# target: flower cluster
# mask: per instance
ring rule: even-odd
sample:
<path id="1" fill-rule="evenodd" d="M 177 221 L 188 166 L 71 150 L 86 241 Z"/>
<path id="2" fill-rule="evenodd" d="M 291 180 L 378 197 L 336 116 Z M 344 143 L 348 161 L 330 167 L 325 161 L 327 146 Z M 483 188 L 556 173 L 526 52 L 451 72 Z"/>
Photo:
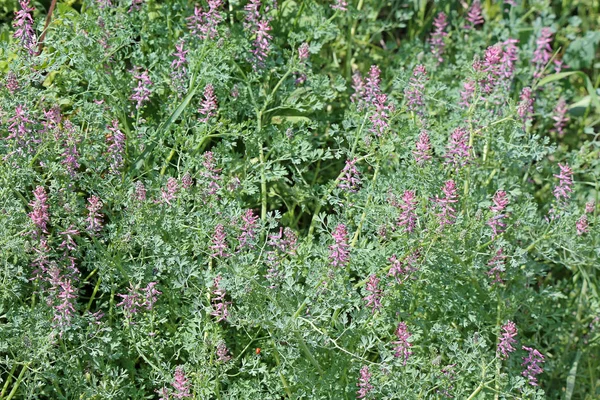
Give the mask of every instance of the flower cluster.
<path id="1" fill-rule="evenodd" d="M 213 289 L 212 293 L 213 297 L 211 299 L 213 310 L 211 313 L 211 315 L 217 318 L 216 322 L 227 321 L 229 314 L 228 307 L 231 303 L 225 300 L 226 290 L 221 287 L 221 282 L 222 278 L 221 275 L 217 275 L 214 279 L 213 284 Z"/>
<path id="2" fill-rule="evenodd" d="M 507 359 L 510 353 L 514 352 L 515 348 L 513 346 L 517 341 L 513 338 L 517 335 L 518 331 L 515 323 L 509 320 L 501 327 L 502 333 L 499 339 L 497 350 L 497 354 L 502 358 Z"/>
<path id="3" fill-rule="evenodd" d="M 210 39 L 215 39 L 218 35 L 218 25 L 222 22 L 223 18 L 218 9 L 223 5 L 223 0 L 208 0 L 208 10 L 204 11 L 197 5 L 195 6 L 193 15 L 187 18 L 188 24 L 188 28 L 192 34 L 203 40 Z"/>
<path id="4" fill-rule="evenodd" d="M 538 386 L 537 375 L 538 375 L 544 372 L 540 364 L 545 362 L 544 357 L 538 350 L 524 346 L 522 346 L 522 349 L 529 352 L 528 356 L 523 358 L 523 362 L 521 365 L 527 367 L 522 373 L 523 376 L 528 379 L 529 384 L 533 386 Z"/>
<path id="5" fill-rule="evenodd" d="M 434 30 L 431 35 L 430 41 L 431 51 L 432 55 L 434 56 L 438 63 L 442 63 L 444 60 L 442 56 L 444 52 L 445 48 L 445 44 L 444 39 L 448 34 L 444 29 L 448 26 L 447 17 L 444 12 L 440 12 L 435 18 L 433 22 Z"/>
<path id="6" fill-rule="evenodd" d="M 440 226 L 442 228 L 446 225 L 454 224 L 456 217 L 456 209 L 451 205 L 458 202 L 458 197 L 456 185 L 453 180 L 448 180 L 441 189 L 445 197 L 436 197 L 435 202 L 440 209 L 440 213 L 436 214 L 439 220 Z"/>
<path id="7" fill-rule="evenodd" d="M 347 265 L 349 261 L 349 257 L 350 253 L 348 241 L 348 235 L 345 224 L 339 224 L 336 228 L 332 235 L 335 243 L 329 246 L 330 253 L 329 258 L 333 267 L 343 267 Z"/>
<path id="8" fill-rule="evenodd" d="M 395 332 L 397 339 L 391 343 L 395 345 L 394 352 L 394 356 L 397 358 L 402 358 L 403 365 L 407 365 L 406 364 L 412 352 L 410 349 L 413 345 L 408 341 L 412 335 L 408 330 L 408 328 L 405 322 L 399 323 Z"/>

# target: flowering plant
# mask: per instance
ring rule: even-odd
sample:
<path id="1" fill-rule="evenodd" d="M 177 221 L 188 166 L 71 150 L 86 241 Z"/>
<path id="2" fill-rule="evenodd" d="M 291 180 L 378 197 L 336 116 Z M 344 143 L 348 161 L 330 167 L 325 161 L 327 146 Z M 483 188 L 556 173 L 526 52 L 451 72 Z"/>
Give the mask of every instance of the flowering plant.
<path id="1" fill-rule="evenodd" d="M 52 1 L 48 11 L 35 1 L 20 0 L 0 36 L 2 83 L 0 90 L 0 264 L 0 399 L 67 398 L 253 399 L 576 398 L 598 398 L 600 327 L 598 218 L 600 189 L 598 70 L 593 68 L 599 37 L 590 27 L 598 14 L 571 16 L 591 1 L 415 2 L 283 0 L 201 1 L 110 0 Z"/>

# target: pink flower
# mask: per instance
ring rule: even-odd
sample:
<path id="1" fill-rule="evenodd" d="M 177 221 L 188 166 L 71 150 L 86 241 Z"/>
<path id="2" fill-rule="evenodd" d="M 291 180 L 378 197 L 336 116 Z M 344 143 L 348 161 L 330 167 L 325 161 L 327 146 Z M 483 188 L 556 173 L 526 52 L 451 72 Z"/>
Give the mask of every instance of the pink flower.
<path id="1" fill-rule="evenodd" d="M 226 253 L 228 246 L 226 240 L 226 233 L 222 224 L 218 224 L 215 228 L 215 230 L 212 241 L 213 245 L 209 247 L 214 253 L 210 257 L 216 257 L 218 256 L 223 257 L 227 257 L 230 255 Z"/>
<path id="2" fill-rule="evenodd" d="M 590 200 L 590 201 L 586 203 L 585 208 L 585 213 L 591 214 L 594 213 L 595 208 L 595 204 L 594 200 Z"/>
<path id="3" fill-rule="evenodd" d="M 487 223 L 493 230 L 492 238 L 493 238 L 502 232 L 502 228 L 506 226 L 502 221 L 506 216 L 501 212 L 505 209 L 509 202 L 508 196 L 506 192 L 499 190 L 495 194 L 493 198 L 493 205 L 489 208 L 493 213 L 498 215 L 493 216 Z"/>
<path id="4" fill-rule="evenodd" d="M 132 3 L 128 12 L 137 11 L 139 11 L 144 1 L 145 0 L 132 0 Z"/>
<path id="5" fill-rule="evenodd" d="M 381 289 L 378 288 L 379 280 L 375 274 L 371 274 L 366 284 L 365 290 L 369 293 L 366 297 L 362 298 L 367 302 L 366 306 L 371 308 L 373 313 L 378 310 L 382 308 L 381 300 L 383 295 Z"/>
<path id="6" fill-rule="evenodd" d="M 371 374 L 369 372 L 368 366 L 365 365 L 361 368 L 360 373 L 359 381 L 356 385 L 360 388 L 357 393 L 357 399 L 365 398 L 372 391 L 374 387 L 370 383 Z"/>
<path id="7" fill-rule="evenodd" d="M 61 277 L 59 284 L 60 289 L 57 298 L 59 302 L 55 307 L 54 305 L 55 314 L 53 320 L 55 326 L 62 330 L 67 327 L 70 326 L 72 317 L 75 312 L 74 303 L 73 299 L 77 298 L 77 290 L 71 285 L 71 280 Z"/>
<path id="8" fill-rule="evenodd" d="M 434 29 L 431 35 L 430 42 L 432 55 L 436 58 L 439 64 L 444 61 L 442 55 L 444 51 L 445 46 L 444 39 L 448 34 L 444 31 L 448 24 L 446 14 L 442 12 L 438 13 L 433 22 Z"/>
<path id="9" fill-rule="evenodd" d="M 154 287 L 159 283 L 155 282 L 149 282 L 146 288 L 140 289 L 144 296 L 144 300 L 140 305 L 144 307 L 148 310 L 153 310 L 154 305 L 157 301 L 158 295 L 163 294 Z"/>
<path id="10" fill-rule="evenodd" d="M 172 385 L 174 389 L 172 396 L 177 399 L 190 398 L 192 397 L 190 390 L 190 385 L 189 381 L 186 377 L 184 372 L 183 367 L 179 366 L 175 368 L 174 379 Z"/>
<path id="11" fill-rule="evenodd" d="M 331 8 L 335 10 L 343 11 L 347 11 L 347 8 L 348 4 L 346 1 L 342 0 L 335 0 L 335 4 L 330 5 Z"/>
<path id="12" fill-rule="evenodd" d="M 502 331 L 503 331 L 498 344 L 497 353 L 498 356 L 503 359 L 507 359 L 510 353 L 514 352 L 516 350 L 512 345 L 517 343 L 516 339 L 514 339 L 518 332 L 517 328 L 514 322 L 509 321 L 501 327 Z"/>
<path id="13" fill-rule="evenodd" d="M 461 102 L 460 100 L 459 105 L 465 108 L 471 107 L 470 106 L 470 102 L 473 97 L 474 94 L 477 86 L 475 81 L 471 79 L 470 79 L 463 83 L 463 89 L 460 93 L 461 97 Z"/>
<path id="14" fill-rule="evenodd" d="M 446 148 L 447 150 L 445 155 L 446 163 L 454 166 L 458 168 L 462 167 L 468 163 L 470 158 L 469 150 L 472 148 L 469 145 L 469 132 L 463 128 L 456 128 L 451 135 L 451 136 Z"/>
<path id="15" fill-rule="evenodd" d="M 182 97 L 185 92 L 187 88 L 187 67 L 188 61 L 186 56 L 189 50 L 184 50 L 185 43 L 182 39 L 176 46 L 176 52 L 172 55 L 176 58 L 172 61 L 171 66 L 172 70 L 171 75 L 171 79 L 176 92 L 180 98 Z"/>
<path id="16" fill-rule="evenodd" d="M 45 190 L 42 186 L 38 186 L 33 192 L 34 200 L 29 204 L 32 210 L 29 214 L 30 219 L 36 226 L 38 230 L 37 232 L 33 232 L 34 236 L 38 236 L 40 233 L 47 233 L 47 225 L 49 221 L 49 213 L 48 198 Z"/>
<path id="17" fill-rule="evenodd" d="M 339 181 L 338 187 L 343 190 L 346 190 L 353 193 L 356 192 L 361 184 L 360 174 L 355 164 L 358 160 L 354 159 L 352 160 L 347 160 L 344 168 L 342 171 L 342 175 Z"/>
<path id="18" fill-rule="evenodd" d="M 221 180 L 221 169 L 216 168 L 216 162 L 214 157 L 214 153 L 210 152 L 206 152 L 203 156 L 203 163 L 204 171 L 202 171 L 200 175 L 208 180 L 208 189 L 207 194 L 211 196 L 217 193 L 221 188 L 218 182 Z"/>
<path id="19" fill-rule="evenodd" d="M 519 116 L 523 121 L 525 123 L 532 118 L 534 110 L 533 106 L 535 100 L 532 91 L 530 87 L 526 87 L 522 89 L 520 96 L 521 103 L 520 101 L 517 111 Z"/>
<path id="20" fill-rule="evenodd" d="M 392 264 L 388 272 L 388 276 L 392 276 L 396 278 L 396 282 L 400 284 L 414 272 L 417 271 L 417 267 L 415 265 L 418 260 L 419 254 L 418 250 L 410 254 L 406 259 L 406 264 L 399 260 L 398 260 L 396 255 L 394 255 L 387 260 Z M 401 280 L 400 277 L 405 277 Z"/>
<path id="21" fill-rule="evenodd" d="M 366 78 L 365 89 L 363 99 L 366 104 L 369 105 L 376 101 L 377 96 L 381 94 L 381 90 L 380 85 L 381 81 L 380 77 L 381 71 L 377 65 L 372 65 L 370 69 L 368 77 Z"/>
<path id="22" fill-rule="evenodd" d="M 564 136 L 564 129 L 569 119 L 568 114 L 567 116 L 568 108 L 565 100 L 561 97 L 558 102 L 554 110 L 554 114 L 552 118 L 555 122 L 554 127 L 554 131 L 558 133 L 559 138 Z"/>
<path id="23" fill-rule="evenodd" d="M 309 51 L 309 47 L 308 43 L 305 42 L 301 44 L 298 49 L 298 57 L 301 62 L 304 62 L 308 60 L 310 54 Z"/>
<path id="24" fill-rule="evenodd" d="M 27 109 L 21 105 L 17 105 L 15 109 L 15 115 L 8 119 L 9 126 L 8 129 L 9 135 L 5 139 L 7 140 L 12 139 L 16 139 L 16 144 L 21 148 L 16 151 L 22 152 L 24 147 L 30 145 L 28 144 L 37 142 L 31 134 L 31 130 L 28 125 L 33 124 L 33 121 L 29 119 Z"/>
<path id="25" fill-rule="evenodd" d="M 16 12 L 13 25 L 16 30 L 13 36 L 16 39 L 20 39 L 22 45 L 29 53 L 31 55 L 35 54 L 36 50 L 35 50 L 37 39 L 33 27 L 34 20 L 32 15 L 35 9 L 30 5 L 30 0 L 19 0 L 21 9 Z"/>
<path id="26" fill-rule="evenodd" d="M 404 91 L 408 111 L 416 112 L 419 115 L 424 115 L 424 108 L 425 104 L 424 100 L 425 82 L 428 80 L 426 68 L 422 65 L 417 65 L 413 71 L 413 75 L 410 79 L 408 84 Z"/>
<path id="27" fill-rule="evenodd" d="M 408 359 L 412 353 L 410 349 L 413 345 L 408 341 L 412 334 L 408 330 L 407 326 L 405 322 L 400 322 L 395 332 L 397 340 L 392 342 L 395 346 L 394 350 L 395 352 L 394 356 L 397 358 L 402 357 L 403 359 L 403 365 L 406 365 Z"/>
<path id="28" fill-rule="evenodd" d="M 418 200 L 415 199 L 415 191 L 406 190 L 403 194 L 399 208 L 401 208 L 402 212 L 397 221 L 397 225 L 405 227 L 406 232 L 411 233 L 413 232 L 416 226 L 417 221 L 416 208 L 418 204 Z"/>
<path id="29" fill-rule="evenodd" d="M 554 195 L 559 202 L 562 200 L 566 201 L 569 200 L 572 192 L 573 181 L 572 177 L 573 173 L 570 167 L 566 164 L 560 164 L 559 162 L 560 173 L 553 176 L 559 179 L 559 183 L 554 189 Z"/>
<path id="30" fill-rule="evenodd" d="M 429 136 L 427 132 L 423 130 L 420 134 L 418 139 L 415 145 L 415 150 L 413 151 L 413 155 L 418 166 L 422 166 L 429 160 L 431 159 L 431 149 L 430 140 Z"/>
<path id="31" fill-rule="evenodd" d="M 141 305 L 140 294 L 137 287 L 135 287 L 130 283 L 127 294 L 118 294 L 116 295 L 122 298 L 121 302 L 116 304 L 117 307 L 123 307 L 125 314 L 129 317 L 138 312 L 138 309 Z"/>
<path id="32" fill-rule="evenodd" d="M 200 121 L 206 123 L 212 117 L 216 116 L 216 112 L 218 108 L 217 99 L 214 93 L 214 89 L 212 84 L 207 84 L 204 90 L 204 99 L 201 104 L 201 108 L 197 111 L 201 114 L 205 115 L 205 117 L 200 119 Z"/>
<path id="33" fill-rule="evenodd" d="M 15 74 L 11 71 L 7 74 L 5 86 L 9 92 L 10 94 L 14 94 L 19 88 L 19 82 L 16 74 Z"/>
<path id="34" fill-rule="evenodd" d="M 475 63 L 473 68 L 477 69 L 481 68 L 482 72 L 485 73 L 484 78 L 479 81 L 482 93 L 489 94 L 493 92 L 499 80 L 502 76 L 503 66 L 502 62 L 503 52 L 500 45 L 495 45 L 487 48 L 484 55 L 483 64 Z"/>
<path id="35" fill-rule="evenodd" d="M 99 231 L 102 229 L 103 217 L 99 212 L 103 205 L 102 201 L 97 196 L 93 195 L 88 199 L 88 203 L 87 207 L 88 211 L 88 216 L 86 220 L 88 224 L 87 229 L 91 233 Z"/>
<path id="36" fill-rule="evenodd" d="M 272 30 L 267 19 L 263 19 L 257 23 L 254 32 L 256 36 L 253 44 L 253 48 L 252 53 L 254 56 L 254 69 L 260 69 L 264 68 L 266 60 L 269 54 L 271 45 L 270 44 L 271 39 L 272 41 L 272 36 L 268 32 Z"/>
<path id="37" fill-rule="evenodd" d="M 389 117 L 388 113 L 394 110 L 391 106 L 387 104 L 387 95 L 382 93 L 376 96 L 374 103 L 375 109 L 371 115 L 370 120 L 372 124 L 370 131 L 376 134 L 376 136 L 380 137 L 386 132 L 389 127 Z"/>
<path id="38" fill-rule="evenodd" d="M 503 283 L 502 275 L 505 271 L 505 267 L 504 265 L 506 257 L 503 253 L 503 249 L 499 248 L 494 256 L 490 260 L 487 265 L 492 267 L 487 273 L 488 277 L 494 278 L 491 284 L 499 283 Z"/>
<path id="39" fill-rule="evenodd" d="M 63 241 L 59 245 L 59 249 L 63 249 L 71 251 L 75 251 L 77 249 L 77 245 L 73 238 L 74 235 L 78 235 L 79 231 L 72 226 L 74 225 L 70 225 L 65 232 L 59 232 L 59 235 L 64 237 Z"/>
<path id="40" fill-rule="evenodd" d="M 504 48 L 502 55 L 500 67 L 500 73 L 508 84 L 512 80 L 517 64 L 519 60 L 519 49 L 516 45 L 519 41 L 516 39 L 509 38 L 501 44 Z"/>
<path id="41" fill-rule="evenodd" d="M 211 315 L 217 317 L 217 322 L 226 321 L 229 316 L 228 307 L 232 303 L 225 301 L 226 291 L 220 287 L 220 282 L 222 277 L 219 275 L 214 278 L 213 285 L 214 288 L 212 293 L 213 297 L 211 300 L 213 307 L 213 312 L 211 312 Z"/>
<path id="42" fill-rule="evenodd" d="M 583 214 L 578 220 L 576 224 L 577 235 L 580 236 L 584 234 L 589 232 L 589 228 L 588 224 L 587 215 Z"/>
<path id="43" fill-rule="evenodd" d="M 545 27 L 540 30 L 540 35 L 536 41 L 537 47 L 533 54 L 531 61 L 535 68 L 534 75 L 535 78 L 539 78 L 541 76 L 544 69 L 549 62 L 552 57 L 552 49 L 550 44 L 552 41 L 553 34 L 551 28 Z"/>
<path id="44" fill-rule="evenodd" d="M 134 197 L 137 201 L 142 202 L 146 201 L 146 189 L 144 185 L 141 181 L 137 181 L 135 184 L 135 190 Z"/>
<path id="45" fill-rule="evenodd" d="M 474 0 L 467 14 L 466 20 L 470 22 L 470 24 L 465 25 L 465 29 L 472 29 L 478 25 L 482 25 L 485 21 L 482 15 L 481 5 L 479 0 Z"/>
<path id="46" fill-rule="evenodd" d="M 176 198 L 176 194 L 179 190 L 179 188 L 177 180 L 173 177 L 168 177 L 167 182 L 166 188 L 161 191 L 161 200 L 170 205 L 171 205 L 171 201 L 175 199 Z M 156 201 L 159 202 L 161 201 Z"/>
<path id="47" fill-rule="evenodd" d="M 543 370 L 539 364 L 544 363 L 544 356 L 538 351 L 534 349 L 523 346 L 522 345 L 522 349 L 528 351 L 529 353 L 527 357 L 523 357 L 523 361 L 522 366 L 526 366 L 526 369 L 522 373 L 523 376 L 528 379 L 530 385 L 534 386 L 538 386 L 537 375 L 543 373 Z"/>
<path id="48" fill-rule="evenodd" d="M 187 190 L 193 186 L 193 181 L 192 177 L 189 172 L 186 172 L 182 178 L 181 179 L 181 183 L 183 188 Z"/>
<path id="49" fill-rule="evenodd" d="M 347 265 L 349 261 L 349 252 L 348 235 L 345 224 L 339 224 L 336 228 L 332 235 L 334 241 L 333 245 L 329 246 L 330 252 L 330 257 L 331 265 L 335 267 L 343 267 Z"/>
<path id="50" fill-rule="evenodd" d="M 217 346 L 216 354 L 218 355 L 217 361 L 225 363 L 226 362 L 230 361 L 232 357 L 229 355 L 229 351 L 225 343 L 224 342 L 220 342 Z"/>
<path id="51" fill-rule="evenodd" d="M 184 69 L 188 62 L 186 56 L 189 50 L 184 50 L 185 41 L 181 40 L 180 42 L 175 45 L 177 51 L 172 56 L 176 57 L 171 64 L 171 68 L 178 69 Z"/>
<path id="52" fill-rule="evenodd" d="M 71 178 L 75 178 L 77 169 L 81 166 L 78 161 L 79 157 L 77 146 L 79 140 L 76 135 L 75 130 L 73 126 L 70 121 L 65 121 L 63 124 L 63 130 L 64 134 L 63 147 L 64 149 L 61 155 L 65 158 L 61 162 L 61 164 L 65 165 L 67 171 Z"/>
<path id="53" fill-rule="evenodd" d="M 218 9 L 223 5 L 222 0 L 208 0 L 208 11 L 203 12 L 201 6 L 195 5 L 194 14 L 187 18 L 188 22 L 188 28 L 192 34 L 203 40 L 216 38 L 218 35 L 217 27 L 222 22 L 223 18 Z"/>
<path id="54" fill-rule="evenodd" d="M 118 120 L 112 120 L 112 126 L 108 126 L 107 128 L 111 133 L 107 138 L 108 144 L 109 142 L 108 151 L 109 155 L 112 160 L 110 168 L 112 173 L 117 174 L 119 173 L 119 169 L 123 166 L 123 157 L 125 150 L 125 144 L 126 138 L 124 134 L 119 130 L 118 124 Z"/>
<path id="55" fill-rule="evenodd" d="M 356 103 L 361 101 L 365 94 L 365 83 L 359 71 L 355 71 L 352 77 L 353 84 L 352 85 L 354 92 L 351 97 L 351 102 Z"/>
<path id="56" fill-rule="evenodd" d="M 259 217 L 255 215 L 251 209 L 248 209 L 242 217 L 243 224 L 241 228 L 241 232 L 238 241 L 239 241 L 238 250 L 239 251 L 246 246 L 250 248 L 254 248 L 254 242 L 256 235 L 255 229 L 257 228 L 258 224 Z"/>
<path id="57" fill-rule="evenodd" d="M 436 214 L 439 220 L 440 226 L 442 228 L 446 225 L 454 224 L 456 217 L 456 209 L 452 207 L 452 204 L 458 202 L 458 198 L 456 185 L 453 180 L 448 180 L 441 189 L 444 194 L 443 198 L 438 197 L 434 200 L 437 205 L 440 209 L 440 213 Z"/>
<path id="58" fill-rule="evenodd" d="M 149 101 L 151 92 L 150 88 L 152 85 L 152 80 L 151 82 L 147 69 L 140 74 L 134 74 L 134 77 L 137 81 L 137 87 L 133 89 L 133 93 L 130 99 L 136 101 L 136 109 L 140 109 L 145 102 Z"/>

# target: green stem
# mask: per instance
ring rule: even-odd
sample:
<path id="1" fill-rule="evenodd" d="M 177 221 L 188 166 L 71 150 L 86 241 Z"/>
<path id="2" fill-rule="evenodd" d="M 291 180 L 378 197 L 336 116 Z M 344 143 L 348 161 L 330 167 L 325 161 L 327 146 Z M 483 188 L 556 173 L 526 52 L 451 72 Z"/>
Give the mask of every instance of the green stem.
<path id="1" fill-rule="evenodd" d="M 7 400 L 11 400 L 15 395 L 18 389 L 18 388 L 23 380 L 23 377 L 30 363 L 31 362 L 27 362 L 23 367 L 11 391 L 6 399 Z"/>
<path id="2" fill-rule="evenodd" d="M 103 278 L 99 277 L 93 291 L 85 310 L 86 312 L 90 310 L 91 305 L 98 291 L 102 279 Z"/>
<path id="3" fill-rule="evenodd" d="M 0 393 L 0 399 L 3 398 L 4 398 L 4 394 L 5 394 L 9 384 L 12 382 L 12 379 L 15 369 L 16 371 L 17 365 L 16 363 L 12 368 L 4 384 L 1 392 Z"/>

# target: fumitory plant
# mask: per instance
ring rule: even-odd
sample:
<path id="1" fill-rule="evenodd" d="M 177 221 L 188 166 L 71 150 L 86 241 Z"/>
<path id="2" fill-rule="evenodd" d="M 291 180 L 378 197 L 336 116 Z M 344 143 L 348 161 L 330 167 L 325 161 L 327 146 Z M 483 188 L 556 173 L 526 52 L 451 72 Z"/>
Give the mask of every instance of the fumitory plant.
<path id="1" fill-rule="evenodd" d="M 598 13 L 590 0 L 433 1 L 189 0 L 20 0 L 1 3 L 0 73 L 0 399 L 544 399 L 594 399 L 600 397 L 599 186 L 600 159 L 599 130 Z"/>

